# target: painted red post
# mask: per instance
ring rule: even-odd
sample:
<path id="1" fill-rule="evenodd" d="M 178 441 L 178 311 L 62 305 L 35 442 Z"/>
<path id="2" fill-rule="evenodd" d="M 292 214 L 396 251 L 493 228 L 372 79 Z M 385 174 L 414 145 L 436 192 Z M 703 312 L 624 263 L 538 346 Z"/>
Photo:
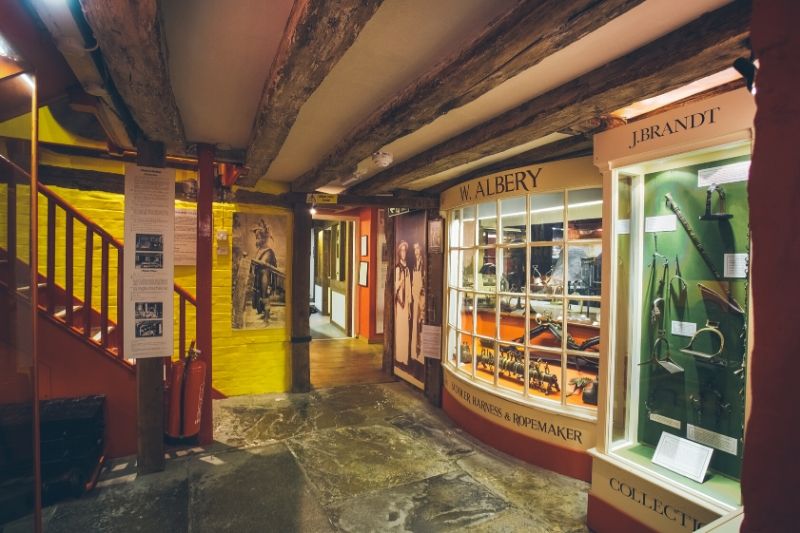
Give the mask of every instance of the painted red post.
<path id="1" fill-rule="evenodd" d="M 65 211 L 66 216 L 65 231 L 65 290 L 66 294 L 65 301 L 65 320 L 68 327 L 72 327 L 73 323 L 73 299 L 74 301 L 73 286 L 74 282 L 73 278 L 74 272 L 73 237 L 74 227 L 73 222 L 73 218 L 70 212 Z"/>
<path id="2" fill-rule="evenodd" d="M 211 390 L 212 391 L 212 270 L 212 245 L 213 215 L 212 206 L 214 187 L 214 146 L 207 144 L 198 144 L 198 179 L 199 185 L 197 207 L 197 231 L 196 280 L 197 284 L 196 305 L 196 327 L 197 347 L 207 365 L 201 417 L 200 442 L 206 444 L 211 443 L 213 438 Z"/>
<path id="3" fill-rule="evenodd" d="M 55 314 L 56 286 L 55 282 L 56 220 L 56 204 L 52 199 L 48 198 L 47 205 L 47 239 L 46 262 L 46 272 L 47 278 L 46 283 L 47 305 L 47 310 L 49 315 Z"/>
<path id="4" fill-rule="evenodd" d="M 91 226 L 87 225 L 86 228 L 85 251 L 84 294 L 83 311 L 84 319 L 84 336 L 88 338 L 91 334 L 92 300 L 92 286 L 93 264 L 93 232 Z"/>
<path id="5" fill-rule="evenodd" d="M 101 314 L 100 319 L 101 337 L 100 337 L 102 348 L 108 348 L 108 318 L 109 296 L 109 242 L 105 239 L 101 239 Z"/>

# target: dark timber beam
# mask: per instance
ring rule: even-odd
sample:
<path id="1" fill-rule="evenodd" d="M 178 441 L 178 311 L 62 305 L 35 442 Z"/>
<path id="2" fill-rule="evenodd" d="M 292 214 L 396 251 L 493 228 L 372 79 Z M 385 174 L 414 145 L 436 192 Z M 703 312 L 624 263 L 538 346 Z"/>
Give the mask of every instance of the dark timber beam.
<path id="1" fill-rule="evenodd" d="M 157 0 L 80 0 L 81 8 L 98 44 L 115 85 L 136 122 L 148 140 L 164 143 L 169 151 L 182 150 L 185 143 L 185 135 L 169 79 L 166 42 L 163 23 Z"/>
<path id="2" fill-rule="evenodd" d="M 265 174 L 278 153 L 304 104 L 350 47 L 364 26 L 370 19 L 384 0 L 296 0 L 263 93 L 251 135 L 246 160 L 250 172 L 239 179 L 239 185 L 252 186 Z"/>
<path id="3" fill-rule="evenodd" d="M 729 67 L 737 57 L 749 56 L 750 51 L 747 45 L 751 7 L 749 2 L 734 2 L 701 17 L 681 28 L 635 51 L 609 63 L 474 128 L 381 172 L 352 188 L 351 193 L 374 194 L 403 186 L 416 180 L 514 147 L 524 140 L 536 139 L 581 123 L 592 117 L 608 113 L 637 101 L 666 92 Z"/>
<path id="4" fill-rule="evenodd" d="M 494 22 L 466 47 L 447 58 L 387 103 L 340 142 L 317 167 L 299 178 L 295 185 L 302 190 L 313 190 L 352 173 L 359 162 L 383 146 L 418 129 L 451 110 L 466 104 L 566 46 L 600 27 L 641 2 L 641 0 L 611 0 L 600 2 L 593 0 L 546 0 L 537 2 L 523 1 Z"/>

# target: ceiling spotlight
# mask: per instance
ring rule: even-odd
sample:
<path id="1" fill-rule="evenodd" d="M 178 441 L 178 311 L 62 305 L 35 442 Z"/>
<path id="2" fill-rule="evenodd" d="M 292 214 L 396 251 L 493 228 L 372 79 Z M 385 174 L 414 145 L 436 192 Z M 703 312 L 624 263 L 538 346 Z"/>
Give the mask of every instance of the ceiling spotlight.
<path id="1" fill-rule="evenodd" d="M 393 161 L 393 155 L 388 152 L 378 151 L 373 153 L 371 157 L 374 164 L 381 168 L 385 168 L 389 166 Z"/>
<path id="2" fill-rule="evenodd" d="M 317 214 L 317 210 L 314 203 L 309 210 L 311 216 L 315 216 Z"/>
<path id="3" fill-rule="evenodd" d="M 753 94 L 755 94 L 755 80 L 757 73 L 757 69 L 753 61 L 740 57 L 735 60 L 733 64 L 734 69 L 745 79 L 748 90 Z"/>

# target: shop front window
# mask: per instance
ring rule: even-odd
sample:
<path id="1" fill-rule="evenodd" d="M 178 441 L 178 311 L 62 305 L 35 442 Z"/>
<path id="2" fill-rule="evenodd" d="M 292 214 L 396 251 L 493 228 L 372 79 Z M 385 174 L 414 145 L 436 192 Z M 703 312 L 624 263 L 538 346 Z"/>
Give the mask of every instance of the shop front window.
<path id="1" fill-rule="evenodd" d="M 450 275 L 457 271 L 458 281 L 449 280 L 450 318 L 448 322 L 448 347 L 451 365 L 461 372 L 514 396 L 565 408 L 594 410 L 597 397 L 583 392 L 597 389 L 600 315 L 602 211 L 602 189 L 585 188 L 501 199 L 450 211 L 451 229 L 449 261 L 459 261 L 458 267 L 449 266 Z M 461 231 L 457 236 L 451 228 L 456 223 Z M 465 227 L 475 238 L 464 238 Z"/>
<path id="2" fill-rule="evenodd" d="M 615 170 L 615 292 L 611 358 L 611 452 L 732 506 L 739 505 L 738 480 L 741 474 L 743 431 L 745 416 L 745 373 L 747 354 L 747 268 L 749 255 L 747 185 L 749 141 Z M 701 484 L 652 463 L 654 452 L 665 433 L 693 441 L 713 450 L 705 482 Z"/>

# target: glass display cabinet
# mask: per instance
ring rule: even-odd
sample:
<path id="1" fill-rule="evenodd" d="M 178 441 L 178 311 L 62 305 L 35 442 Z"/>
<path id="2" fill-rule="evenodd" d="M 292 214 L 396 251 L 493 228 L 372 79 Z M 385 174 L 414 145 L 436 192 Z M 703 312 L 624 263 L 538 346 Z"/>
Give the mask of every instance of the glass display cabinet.
<path id="1" fill-rule="evenodd" d="M 607 239 L 610 303 L 609 323 L 604 326 L 608 363 L 600 383 L 608 383 L 600 408 L 605 428 L 594 453 L 592 494 L 590 498 L 590 527 L 605 530 L 596 520 L 608 506 L 644 525 L 660 530 L 693 530 L 740 505 L 740 480 L 747 401 L 749 244 L 747 186 L 751 148 L 752 96 L 736 92 L 724 95 L 717 100 L 696 103 L 620 128 L 624 130 L 596 138 L 594 155 L 605 175 L 609 235 Z M 686 138 L 666 139 L 630 152 L 638 133 L 651 130 L 651 123 L 674 131 L 686 124 Z M 664 513 L 664 506 L 679 510 L 681 514 Z M 649 494 L 650 502 L 642 503 L 641 494 Z M 700 116 L 708 129 L 702 131 Z"/>

